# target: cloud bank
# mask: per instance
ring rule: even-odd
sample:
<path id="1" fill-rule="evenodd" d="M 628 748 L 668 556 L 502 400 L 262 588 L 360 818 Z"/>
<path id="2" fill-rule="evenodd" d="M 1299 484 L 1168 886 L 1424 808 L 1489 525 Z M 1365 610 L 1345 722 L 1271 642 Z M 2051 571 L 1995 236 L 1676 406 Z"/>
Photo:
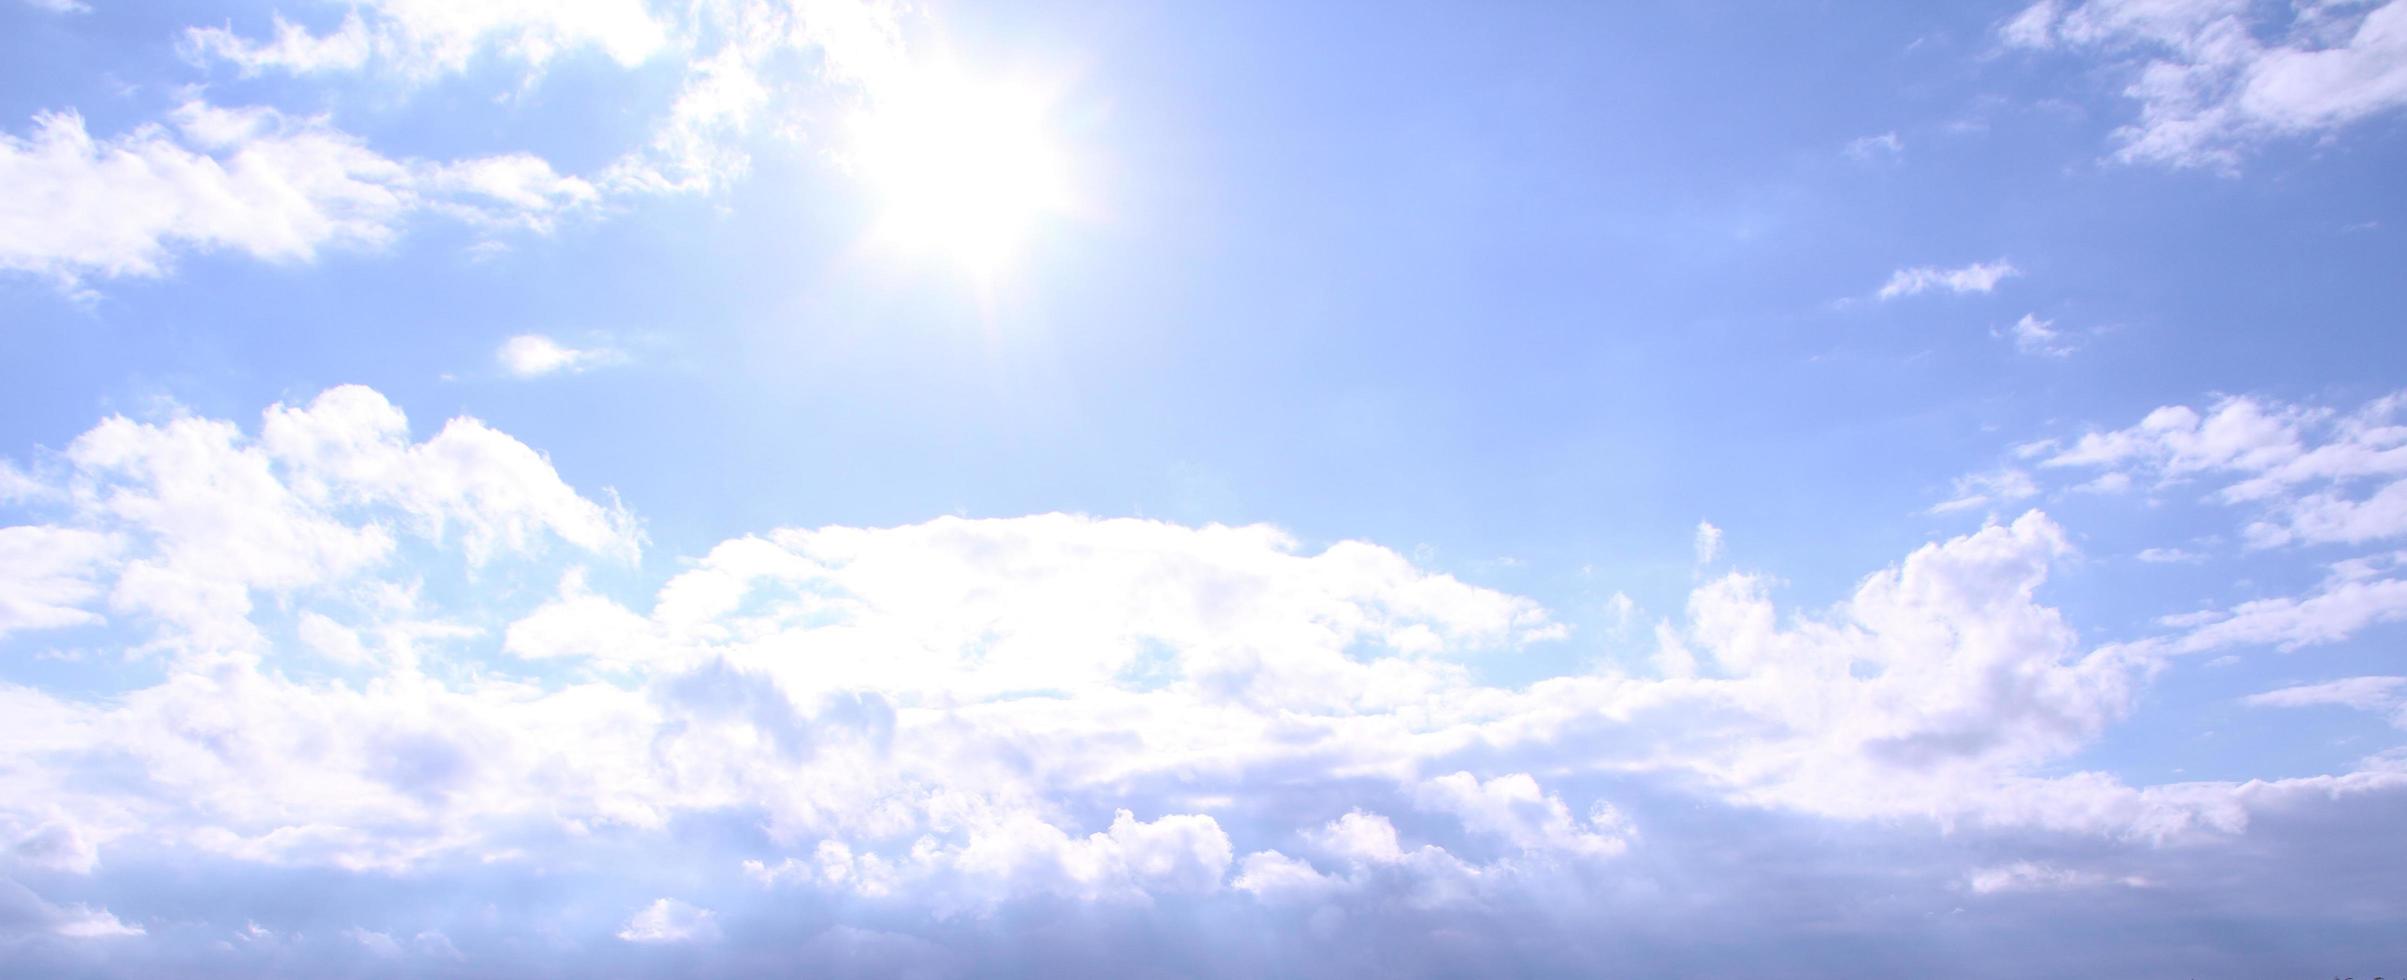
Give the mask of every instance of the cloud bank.
<path id="1" fill-rule="evenodd" d="M 256 428 L 195 417 L 111 420 L 18 468 L 0 559 L 1 628 L 21 650 L 84 651 L 71 681 L 0 686 L 10 959 L 41 969 L 193 962 L 213 971 L 494 969 L 579 962 L 639 973 L 813 962 L 842 973 L 1110 970 L 1167 959 L 1191 973 L 1251 973 L 1273 962 L 1419 973 L 1712 965 L 1656 932 L 1718 917 L 1810 945 L 1817 902 L 1874 888 L 1912 895 L 1895 917 L 1983 908 L 1986 942 L 2011 943 L 2022 896 L 2213 888 L 2201 870 L 2244 838 L 2288 856 L 2257 871 L 2272 889 L 2350 853 L 2351 841 L 2293 836 L 2316 821 L 2384 821 L 2407 791 L 2407 758 L 2381 753 L 2331 775 L 2139 785 L 2077 765 L 2083 751 L 2132 714 L 2147 679 L 2189 651 L 2291 641 L 2304 614 L 2247 607 L 2137 643 L 2087 644 L 2044 592 L 2074 546 L 2039 510 L 1916 548 L 1825 609 L 1783 607 L 1764 575 L 1734 570 L 1698 584 L 1642 670 L 1607 662 L 1518 687 L 1483 682 L 1484 665 L 1578 640 L 1539 603 L 1441 574 L 1367 541 L 1307 545 L 1281 530 L 1055 514 L 875 527 L 791 527 L 722 541 L 648 589 L 627 587 L 645 554 L 639 524 L 614 501 L 568 487 L 537 450 L 467 417 L 422 438 L 381 394 L 350 386 L 266 411 Z M 2283 474 L 2312 452 L 2238 457 L 2154 449 L 2201 421 L 2087 438 L 2055 459 L 2153 465 L 2244 458 Z M 2254 704 L 2389 703 L 2388 677 L 2268 695 Z M 1873 885 L 1831 841 L 1903 838 L 1882 849 L 1899 880 Z M 192 874 L 302 898 L 195 901 Z M 446 911 L 441 893 L 519 894 L 508 907 Z M 1726 863 L 1731 836 L 1762 840 L 1772 866 Z M 1870 911 L 1852 935 L 1886 935 L 1899 921 Z"/>

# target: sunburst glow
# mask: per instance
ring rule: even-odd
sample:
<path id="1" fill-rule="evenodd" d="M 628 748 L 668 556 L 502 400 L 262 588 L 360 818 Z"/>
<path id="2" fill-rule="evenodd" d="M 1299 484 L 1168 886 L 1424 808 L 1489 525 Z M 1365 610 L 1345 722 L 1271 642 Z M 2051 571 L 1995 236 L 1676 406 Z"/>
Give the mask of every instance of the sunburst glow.
<path id="1" fill-rule="evenodd" d="M 872 237 L 879 245 L 910 253 L 948 255 L 978 277 L 989 277 L 1014 258 L 1044 218 L 1068 209 L 1071 197 L 1067 161 L 1050 127 L 1050 100 L 1038 86 L 969 77 L 946 66 L 918 72 L 907 82 L 878 93 L 851 121 L 848 157 L 855 171 L 880 193 L 882 210 Z"/>

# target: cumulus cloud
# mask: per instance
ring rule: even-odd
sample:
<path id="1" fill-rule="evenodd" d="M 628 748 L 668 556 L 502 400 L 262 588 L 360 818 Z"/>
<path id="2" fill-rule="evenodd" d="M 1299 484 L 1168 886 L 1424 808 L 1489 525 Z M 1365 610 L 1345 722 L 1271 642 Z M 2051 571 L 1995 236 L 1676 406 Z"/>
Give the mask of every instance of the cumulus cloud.
<path id="1" fill-rule="evenodd" d="M 2347 412 L 2245 396 L 2227 396 L 2203 411 L 2182 404 L 2157 408 L 2130 428 L 2090 432 L 2041 463 L 2046 468 L 2100 471 L 2162 486 L 2203 479 L 2223 481 L 2214 498 L 2223 503 L 2253 508 L 2258 516 L 2243 532 L 2248 544 L 2263 549 L 2301 543 L 2363 544 L 2407 535 L 2407 427 L 2399 419 L 2407 394 L 2391 394 Z"/>
<path id="2" fill-rule="evenodd" d="M 1458 772 L 1426 781 L 1415 789 L 1416 802 L 1425 809 L 1449 813 L 1459 818 L 1467 831 L 1497 838 L 1528 854 L 1561 853 L 1588 856 L 1611 856 L 1626 850 L 1628 829 L 1612 805 L 1600 802 L 1584 821 L 1576 818 L 1560 797 L 1544 793 L 1536 781 L 1526 773 L 1512 773 L 1482 781 L 1468 772 Z"/>
<path id="3" fill-rule="evenodd" d="M 637 943 L 683 943 L 718 939 L 720 935 L 714 912 L 672 898 L 660 898 L 634 915 L 617 934 L 619 939 Z"/>
<path id="4" fill-rule="evenodd" d="M 2002 487 L 2013 497 L 2065 491 L 2136 496 L 2153 508 L 2190 502 L 2213 518 L 2232 519 L 2245 556 L 2260 560 L 2274 552 L 2305 558 L 2308 546 L 2375 546 L 2370 552 L 2305 564 L 2308 574 L 2321 569 L 2322 581 L 2288 595 L 2247 583 L 2249 595 L 2156 619 L 2163 632 L 2109 646 L 2119 655 L 2143 660 L 2264 646 L 2292 652 L 2346 642 L 2375 627 L 2407 619 L 2407 552 L 2397 551 L 2395 541 L 2407 533 L 2407 428 L 2398 417 L 2407 396 L 2394 393 L 2348 408 L 2245 396 L 2221 396 L 2204 408 L 2166 404 L 2125 428 L 2092 428 L 2073 438 L 2030 439 L 2008 451 L 2014 465 L 1957 480 L 1957 497 L 1935 510 L 1985 503 Z M 2191 549 L 2157 546 L 2138 550 L 2137 560 L 2159 564 L 2205 564 L 2216 556 Z"/>
<path id="5" fill-rule="evenodd" d="M 455 541 L 473 566 L 501 552 L 525 552 L 552 537 L 590 553 L 634 558 L 641 545 L 629 514 L 583 498 L 558 478 L 538 452 L 471 419 L 456 419 L 428 440 L 413 443 L 403 414 L 372 389 L 347 387 L 331 389 L 306 406 L 273 406 L 255 438 L 228 422 L 186 417 L 153 423 L 113 417 L 74 440 L 51 477 L 69 506 L 60 523 L 0 528 L 0 574 L 9 583 L 0 628 L 31 629 L 98 623 L 109 613 L 130 614 L 156 622 L 161 644 L 181 650 L 254 648 L 262 638 L 248 617 L 255 597 L 338 584 L 391 558 L 401 532 L 432 541 Z M 388 516 L 364 521 L 353 515 L 365 508 Z"/>
<path id="6" fill-rule="evenodd" d="M 612 586 L 587 564 L 641 557 L 633 519 L 568 487 L 538 452 L 470 418 L 418 440 L 398 408 L 369 389 L 341 388 L 267 412 L 255 435 L 226 420 L 105 421 L 24 475 L 30 529 L 107 538 L 73 563 L 8 568 L 40 586 L 17 635 L 92 629 L 168 655 L 102 697 L 0 684 L 0 834 L 13 872 L 102 880 L 203 866 L 220 876 L 468 875 L 523 884 L 546 929 L 642 957 L 746 941 L 772 920 L 836 958 L 942 957 L 888 926 L 955 941 L 980 923 L 1047 922 L 1092 937 L 1131 923 L 1269 915 L 1315 936 L 1427 934 L 1430 915 L 1503 931 L 1662 907 L 1666 862 L 1705 860 L 1685 825 L 1701 820 L 1813 820 L 1814 834 L 1919 828 L 2095 847 L 2210 846 L 2259 822 L 2407 788 L 2407 762 L 2379 757 L 2328 777 L 2137 786 L 2065 765 L 2126 713 L 2156 661 L 2127 647 L 2090 648 L 2043 595 L 2052 570 L 2073 556 L 2068 533 L 2037 511 L 1919 547 L 1818 609 L 1776 603 L 1769 578 L 1734 572 L 1698 584 L 1657 635 L 1688 667 L 1659 678 L 1599 666 L 1513 687 L 1481 682 L 1478 665 L 1565 641 L 1568 631 L 1535 601 L 1456 580 L 1367 541 L 1307 546 L 1279 529 L 1053 515 L 780 529 L 731 539 L 676 565 L 649 595 Z M 465 921 L 358 912 L 353 933 L 243 930 L 247 905 L 220 932 L 241 954 L 485 962 L 515 941 L 457 931 Z M 35 896 L 28 930 L 56 938 L 72 903 Z M 2006 872 L 1997 891 L 2109 872 L 2053 861 L 2068 874 Z M 1960 862 L 1922 876 L 1934 896 L 1965 888 Z M 598 892 L 568 896 L 540 884 L 582 868 Z M 111 901 L 120 932 L 166 914 Z"/>
<path id="7" fill-rule="evenodd" d="M 1912 296 L 1935 290 L 1956 294 L 1992 292 L 2001 280 L 2020 274 L 2019 270 L 2005 259 L 1992 262 L 1978 262 L 1955 268 L 1920 266 L 1897 269 L 1876 293 L 1878 299 L 1887 300 Z"/>
<path id="8" fill-rule="evenodd" d="M 2122 68 L 2128 81 L 2123 94 L 2138 103 L 2138 118 L 2116 130 L 2117 160 L 2230 169 L 2254 146 L 2283 137 L 2334 132 L 2407 106 L 2407 2 L 2337 3 L 2304 0 L 2266 5 L 2230 0 L 2039 0 L 2002 25 L 2001 38 L 2012 47 L 2083 52 L 2107 58 Z"/>

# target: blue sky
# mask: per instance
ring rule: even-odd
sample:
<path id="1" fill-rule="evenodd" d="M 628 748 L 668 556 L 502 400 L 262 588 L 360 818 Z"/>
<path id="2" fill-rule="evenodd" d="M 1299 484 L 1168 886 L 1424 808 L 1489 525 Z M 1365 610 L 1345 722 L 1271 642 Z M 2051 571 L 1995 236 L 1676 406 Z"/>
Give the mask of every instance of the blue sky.
<path id="1" fill-rule="evenodd" d="M 2057 0 L 1949 5 L 887 4 L 834 0 L 383 0 L 173 4 L 0 0 L 0 965 L 38 975 L 1129 974 L 2376 974 L 2407 969 L 2396 826 L 2407 817 L 2407 381 L 2406 0 Z"/>

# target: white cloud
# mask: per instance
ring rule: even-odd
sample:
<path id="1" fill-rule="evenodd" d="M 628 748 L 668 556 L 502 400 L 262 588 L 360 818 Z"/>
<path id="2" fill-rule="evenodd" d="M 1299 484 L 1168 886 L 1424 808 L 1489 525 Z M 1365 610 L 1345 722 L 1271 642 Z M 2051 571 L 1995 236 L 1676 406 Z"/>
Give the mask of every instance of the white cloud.
<path id="1" fill-rule="evenodd" d="M 1904 154 L 1904 143 L 1894 130 L 1880 134 L 1858 138 L 1850 141 L 1844 149 L 1848 156 L 1861 162 L 1867 162 L 1896 159 Z"/>
<path id="2" fill-rule="evenodd" d="M 1137 907 L 1214 899 L 1337 906 L 1358 899 L 1450 915 L 1585 881 L 1597 862 L 1661 840 L 1599 798 L 1598 778 L 1661 779 L 1702 807 L 2123 839 L 2194 840 L 2241 832 L 2258 812 L 2407 786 L 2407 770 L 2376 761 L 2333 777 L 2141 786 L 2061 767 L 2128 711 L 2155 651 L 2086 648 L 2042 590 L 2071 549 L 2065 531 L 2037 512 L 1918 548 L 1825 609 L 1781 608 L 1764 578 L 1734 573 L 1700 584 L 1658 635 L 1686 664 L 1658 679 L 1601 668 L 1511 687 L 1483 684 L 1465 664 L 1560 638 L 1563 628 L 1530 600 L 1466 584 L 1363 541 L 1308 549 L 1280 530 L 1052 515 L 869 528 L 829 526 L 734 538 L 679 566 L 646 603 L 540 555 L 557 538 L 574 562 L 636 548 L 632 520 L 567 488 L 537 452 L 469 418 L 414 441 L 398 408 L 364 388 L 270 409 L 256 438 L 221 420 L 104 421 L 32 480 L 50 527 L 110 534 L 123 543 L 83 573 L 95 588 L 52 601 L 69 610 L 115 601 L 177 655 L 105 699 L 0 684 L 0 828 L 21 865 L 90 871 L 121 848 L 259 865 L 413 872 L 473 861 L 542 863 L 596 842 L 683 835 L 723 814 L 742 813 L 744 853 L 717 858 L 729 876 L 953 916 L 1031 898 Z M 721 922 L 697 907 L 666 898 L 598 928 L 639 942 L 708 938 Z M 441 955 L 409 925 L 367 922 L 404 955 Z M 2381 565 L 2336 571 L 2335 589 L 2388 583 Z M 2185 627 L 2210 630 L 2264 612 L 2240 609 Z"/>
<path id="3" fill-rule="evenodd" d="M 2250 706 L 2293 708 L 2321 706 L 2340 706 L 2369 711 L 2401 709 L 2395 720 L 2407 728 L 2407 693 L 2401 690 L 2407 686 L 2407 677 L 2391 676 L 2360 676 L 2320 683 L 2287 687 L 2247 696 L 2242 701 Z"/>
<path id="4" fill-rule="evenodd" d="M 101 622 L 101 616 L 87 607 L 101 592 L 96 575 L 102 566 L 117 555 L 121 543 L 112 535 L 83 529 L 36 526 L 0 527 L 0 638 L 19 630 L 48 629 Z"/>
<path id="5" fill-rule="evenodd" d="M 139 926 L 127 924 L 105 909 L 94 909 L 79 903 L 60 908 L 58 918 L 52 925 L 52 931 L 58 935 L 74 939 L 109 939 L 146 935 L 146 930 Z"/>
<path id="6" fill-rule="evenodd" d="M 810 0 L 794 3 L 697 3 L 678 16 L 658 15 L 642 0 L 369 0 L 322 33 L 275 16 L 269 39 L 255 40 L 227 26 L 191 28 L 182 49 L 194 61 L 229 63 L 245 74 L 383 71 L 404 82 L 423 82 L 497 59 L 519 71 L 530 87 L 560 55 L 592 50 L 631 70 L 666 50 L 681 54 L 679 93 L 648 139 L 600 169 L 593 179 L 560 173 L 544 158 L 522 151 L 449 161 L 401 159 L 378 152 L 321 117 L 292 116 L 264 107 L 228 109 L 191 101 L 164 120 L 107 139 L 95 138 L 74 110 L 38 114 L 29 135 L 0 134 L 0 182 L 20 190 L 0 202 L 0 269 L 43 275 L 84 296 L 87 278 L 163 275 L 178 252 L 232 250 L 272 261 L 305 263 L 327 249 L 373 249 L 396 239 L 412 216 L 436 214 L 465 222 L 489 235 L 516 229 L 547 234 L 564 214 L 597 212 L 604 201 L 632 194 L 711 192 L 744 174 L 756 138 L 837 143 L 814 131 L 840 104 L 873 103 L 909 88 L 926 67 L 906 54 L 905 30 L 925 16 L 884 0 Z M 479 255 L 505 246 L 490 236 L 470 248 Z"/>
<path id="7" fill-rule="evenodd" d="M 621 352 L 605 347 L 579 349 L 565 346 L 547 336 L 534 333 L 511 337 L 496 352 L 496 359 L 507 372 L 521 378 L 539 377 L 556 373 L 579 373 L 592 368 L 617 363 L 625 359 Z"/>
<path id="8" fill-rule="evenodd" d="M 177 250 L 232 250 L 275 262 L 309 262 L 325 248 L 372 248 L 393 239 L 408 216 L 421 211 L 444 213 L 484 226 L 546 229 L 557 214 L 592 200 L 594 192 L 580 180 L 557 176 L 538 158 L 516 155 L 441 163 L 388 159 L 320 117 L 294 117 L 266 108 L 223 108 L 191 100 L 169 115 L 170 126 L 145 125 L 110 140 L 95 139 L 75 112 L 39 114 L 29 137 L 0 134 L 0 182 L 19 190 L 0 200 L 0 269 L 43 275 L 73 287 L 87 277 L 160 276 Z"/>
<path id="9" fill-rule="evenodd" d="M 2117 61 L 2132 79 L 2123 93 L 2138 103 L 2138 118 L 2117 130 L 2120 160 L 2230 169 L 2253 147 L 2280 137 L 2333 132 L 2407 105 L 2407 1 L 2339 3 L 2299 0 L 2287 4 L 2253 5 L 2237 0 L 2096 0 L 2075 4 L 2044 0 L 2025 9 L 2000 30 L 2008 45 L 2037 49 L 2055 48 L 2098 53 Z"/>
<path id="10" fill-rule="evenodd" d="M 2041 320 L 2034 314 L 2026 314 L 2006 331 L 2014 341 L 2018 351 L 2027 354 L 2052 357 L 2069 356 L 2075 349 L 2074 343 L 2054 327 L 2053 321 Z"/>
<path id="11" fill-rule="evenodd" d="M 1329 822 L 1308 837 L 1323 852 L 1343 861 L 1359 864 L 1392 864 L 1403 860 L 1404 852 L 1393 824 L 1386 816 L 1353 810 Z"/>
<path id="12" fill-rule="evenodd" d="M 229 61 L 248 75 L 270 70 L 300 73 L 359 70 L 375 61 L 408 78 L 421 79 L 464 70 L 480 54 L 493 53 L 539 69 L 563 53 L 592 48 L 626 67 L 643 62 L 669 43 L 669 28 L 655 18 L 640 0 L 368 0 L 353 6 L 338 29 L 319 35 L 276 16 L 273 41 L 254 42 L 225 27 L 191 27 L 184 36 L 185 48 L 196 57 Z"/>
<path id="13" fill-rule="evenodd" d="M 1694 550 L 1698 566 L 1709 565 L 1716 561 L 1721 551 L 1723 536 L 1721 529 L 1709 522 L 1700 521 L 1694 532 Z"/>
<path id="14" fill-rule="evenodd" d="M 1932 513 L 1948 513 L 2014 503 L 2036 496 L 2040 490 L 2027 471 L 2017 468 L 2007 468 L 1987 473 L 1969 474 L 1954 480 L 1953 497 L 1929 508 Z"/>
<path id="15" fill-rule="evenodd" d="M 1321 898 L 1347 886 L 1342 880 L 1324 875 L 1307 862 L 1273 851 L 1251 853 L 1245 858 L 1231 887 L 1250 893 L 1265 901 L 1309 901 Z"/>
<path id="16" fill-rule="evenodd" d="M 2080 869 L 2018 861 L 2011 864 L 1979 870 L 1971 875 L 1967 883 L 1973 892 L 1983 895 L 2014 892 L 2073 890 L 2115 885 L 2129 887 L 2147 887 L 2149 883 L 2146 879 L 2134 876 L 2116 876 Z"/>
<path id="17" fill-rule="evenodd" d="M 2221 503 L 2256 506 L 2260 516 L 2243 531 L 2251 547 L 2267 548 L 2299 543 L 2365 543 L 2407 535 L 2407 427 L 2399 420 L 2407 395 L 2394 394 L 2370 401 L 2351 413 L 2240 396 L 2222 398 L 2204 414 L 2187 406 L 2160 406 L 2131 428 L 2090 432 L 2043 462 L 2042 467 L 2099 469 L 2105 477 L 2146 478 L 2161 486 L 2206 476 L 2228 480 L 2215 495 Z"/>
<path id="18" fill-rule="evenodd" d="M 616 935 L 619 939 L 631 942 L 652 944 L 709 941 L 718 939 L 721 934 L 714 912 L 671 898 L 660 898 L 636 913 Z"/>
<path id="19" fill-rule="evenodd" d="M 581 498 L 533 450 L 472 420 L 455 420 L 428 441 L 412 443 L 403 414 L 371 389 L 332 388 L 305 407 L 272 406 L 256 440 L 225 422 L 185 417 L 155 424 L 112 417 L 76 439 L 64 454 L 55 489 L 72 503 L 68 523 L 0 529 L 0 573 L 13 587 L 0 609 L 5 629 L 55 628 L 100 621 L 94 602 L 105 595 L 109 610 L 149 617 L 171 647 L 186 650 L 254 648 L 260 636 L 249 620 L 254 596 L 334 586 L 389 559 L 401 530 L 432 541 L 457 540 L 474 566 L 502 552 L 527 552 L 551 536 L 586 551 L 634 559 L 641 540 L 627 513 Z M 354 523 L 354 509 L 381 508 L 386 518 Z M 310 636 L 335 643 L 325 625 L 311 624 Z"/>
<path id="20" fill-rule="evenodd" d="M 2196 563 L 2204 560 L 2204 556 L 2181 548 L 2151 547 L 2139 551 L 2136 555 L 2139 561 L 2158 564 L 2171 564 Z"/>
<path id="21" fill-rule="evenodd" d="M 2183 622 L 2191 629 L 2170 643 L 2173 652 L 2198 653 L 2238 646 L 2270 645 L 2285 651 L 2342 641 L 2372 625 L 2407 619 L 2407 578 L 2333 582 L 2307 596 L 2258 599 L 2241 603 L 2226 611 L 2201 613 Z"/>
<path id="22" fill-rule="evenodd" d="M 1556 853 L 1589 857 L 1611 857 L 1627 849 L 1627 836 L 1633 832 L 1610 805 L 1601 803 L 1591 809 L 1587 822 L 1577 819 L 1559 796 L 1543 792 L 1536 781 L 1526 773 L 1512 773 L 1481 781 L 1468 772 L 1458 772 L 1426 781 L 1415 788 L 1415 801 L 1424 808 L 1449 813 L 1460 819 L 1466 830 L 1500 839 L 1527 853 Z"/>
<path id="23" fill-rule="evenodd" d="M 1941 290 L 1955 294 L 1992 292 L 2001 280 L 2020 274 L 2018 269 L 2004 259 L 1991 262 L 1978 262 L 1951 269 L 1929 266 L 1902 268 L 1895 271 L 1877 292 L 1878 299 L 1886 300 L 1916 295 L 1933 290 Z"/>
<path id="24" fill-rule="evenodd" d="M 2319 705 L 2340 705 L 2364 709 L 2373 709 L 2396 702 L 2400 688 L 2407 685 L 2407 678 L 2392 676 L 2362 676 L 2315 684 L 2294 686 L 2252 695 L 2244 699 L 2246 703 L 2257 706 L 2282 707 L 2301 707 Z"/>
<path id="25" fill-rule="evenodd" d="M 706 191 L 735 179 L 750 166 L 740 143 L 769 104 L 773 92 L 753 63 L 769 53 L 733 44 L 716 54 L 693 62 L 669 114 L 645 147 L 627 154 L 610 167 L 604 182 L 615 188 L 653 192 Z"/>
<path id="26" fill-rule="evenodd" d="M 43 869 L 88 875 L 98 864 L 98 849 L 71 823 L 54 819 L 38 826 L 23 835 L 9 848 L 8 855 L 13 861 Z"/>

